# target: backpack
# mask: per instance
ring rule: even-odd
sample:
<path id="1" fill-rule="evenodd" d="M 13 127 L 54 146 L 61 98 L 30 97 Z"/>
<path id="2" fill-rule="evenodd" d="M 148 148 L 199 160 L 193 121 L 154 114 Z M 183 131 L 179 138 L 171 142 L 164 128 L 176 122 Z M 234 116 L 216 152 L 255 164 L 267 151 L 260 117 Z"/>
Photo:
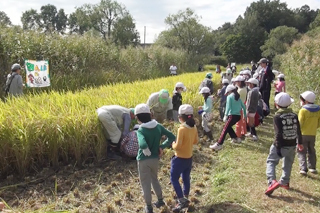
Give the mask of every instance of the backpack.
<path id="1" fill-rule="evenodd" d="M 13 79 L 17 74 L 16 73 L 12 73 L 10 77 L 9 76 L 9 80 L 8 84 L 6 84 L 4 88 L 5 96 L 7 96 L 9 92 L 11 84 L 13 80 Z"/>

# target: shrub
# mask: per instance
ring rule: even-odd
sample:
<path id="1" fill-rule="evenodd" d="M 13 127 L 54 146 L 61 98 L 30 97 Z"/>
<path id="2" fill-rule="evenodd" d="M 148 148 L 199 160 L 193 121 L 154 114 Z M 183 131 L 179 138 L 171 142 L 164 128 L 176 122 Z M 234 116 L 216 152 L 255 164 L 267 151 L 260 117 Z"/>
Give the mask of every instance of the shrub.
<path id="1" fill-rule="evenodd" d="M 218 65 L 226 67 L 228 64 L 227 58 L 224 56 L 212 56 L 210 59 L 209 64 Z"/>

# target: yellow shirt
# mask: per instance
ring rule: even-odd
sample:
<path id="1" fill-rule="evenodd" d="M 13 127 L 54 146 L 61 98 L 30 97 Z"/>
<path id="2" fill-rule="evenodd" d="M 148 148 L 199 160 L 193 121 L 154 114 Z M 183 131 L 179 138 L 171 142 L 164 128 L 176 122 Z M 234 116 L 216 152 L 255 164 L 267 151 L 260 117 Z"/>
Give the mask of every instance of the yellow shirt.
<path id="1" fill-rule="evenodd" d="M 193 145 L 198 143 L 198 134 L 197 129 L 194 125 L 194 127 L 190 127 L 185 124 L 183 124 L 179 127 L 176 141 L 176 142 L 172 144 L 172 148 L 175 150 L 175 154 L 177 157 L 184 158 L 190 158 L 192 157 Z"/>
<path id="2" fill-rule="evenodd" d="M 312 112 L 305 108 L 301 108 L 303 109 L 300 109 L 298 117 L 299 119 L 300 127 L 302 135 L 304 135 L 315 136 L 317 132 L 317 129 L 320 125 L 320 110 Z"/>
<path id="3" fill-rule="evenodd" d="M 247 94 L 247 88 L 245 87 L 243 88 L 238 88 L 238 90 L 237 90 L 240 95 L 240 98 L 244 104 L 246 102 Z"/>

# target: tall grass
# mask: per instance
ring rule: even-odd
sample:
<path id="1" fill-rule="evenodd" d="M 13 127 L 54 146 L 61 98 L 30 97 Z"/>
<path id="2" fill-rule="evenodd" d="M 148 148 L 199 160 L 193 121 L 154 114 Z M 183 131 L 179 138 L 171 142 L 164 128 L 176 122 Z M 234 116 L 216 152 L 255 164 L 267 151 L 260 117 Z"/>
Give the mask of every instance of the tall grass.
<path id="1" fill-rule="evenodd" d="M 11 63 L 18 63 L 22 64 L 24 59 L 49 60 L 52 86 L 44 89 L 30 90 L 32 92 L 53 90 L 57 91 L 82 89 L 86 87 L 104 85 L 108 83 L 125 82 L 165 76 L 169 74 L 169 66 L 173 63 L 177 64 L 180 73 L 186 71 L 194 70 L 197 66 L 197 62 L 201 56 L 194 57 L 181 50 L 174 50 L 156 46 L 144 49 L 140 47 L 129 47 L 125 49 L 121 49 L 113 44 L 108 43 L 102 39 L 89 34 L 81 36 L 79 35 L 67 35 L 63 36 L 54 34 L 48 35 L 38 32 L 22 30 L 18 27 L 0 29 L 0 70 L 3 75 L 7 74 L 10 70 Z M 4 84 L 4 77 L 1 83 Z"/>
<path id="2" fill-rule="evenodd" d="M 61 163 L 75 163 L 82 164 L 89 160 L 100 161 L 105 155 L 105 142 L 100 123 L 97 118 L 96 109 L 101 106 L 115 104 L 127 107 L 133 107 L 140 103 L 146 102 L 150 94 L 163 88 L 173 91 L 176 82 L 181 81 L 187 86 L 188 90 L 183 96 L 184 102 L 197 106 L 202 105 L 202 101 L 201 97 L 198 93 L 198 87 L 201 81 L 204 77 L 204 73 L 196 73 L 194 74 L 186 74 L 174 77 L 161 78 L 156 80 L 140 81 L 129 83 L 119 83 L 97 88 L 89 88 L 79 92 L 71 92 L 62 93 L 53 91 L 36 95 L 31 95 L 16 99 L 12 99 L 5 103 L 0 103 L 0 122 L 1 126 L 0 131 L 0 170 L 4 176 L 15 171 L 23 175 L 32 168 L 36 168 L 50 165 L 57 166 Z M 215 75 L 217 83 L 220 77 Z"/>
<path id="3" fill-rule="evenodd" d="M 320 53 L 320 35 L 317 34 L 312 37 L 305 35 L 299 41 L 295 41 L 291 47 L 289 48 L 288 52 L 281 56 L 280 57 L 281 62 L 281 66 L 280 70 L 285 73 L 287 83 L 286 86 L 295 99 L 298 100 L 300 94 L 305 91 L 308 90 L 314 91 L 317 95 L 320 89 L 320 61 L 319 57 Z M 299 102 L 300 101 L 296 101 L 295 105 L 298 106 Z M 318 101 L 320 100 L 318 95 Z"/>

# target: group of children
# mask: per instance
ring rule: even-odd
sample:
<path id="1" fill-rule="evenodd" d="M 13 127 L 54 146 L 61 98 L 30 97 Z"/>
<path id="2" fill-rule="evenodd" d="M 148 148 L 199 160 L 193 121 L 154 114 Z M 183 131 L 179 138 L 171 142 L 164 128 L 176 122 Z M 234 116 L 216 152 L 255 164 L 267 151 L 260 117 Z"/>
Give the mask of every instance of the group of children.
<path id="1" fill-rule="evenodd" d="M 171 182 L 175 190 L 178 200 L 173 212 L 178 212 L 189 205 L 190 179 L 190 174 L 192 166 L 192 155 L 193 145 L 198 143 L 198 132 L 195 123 L 192 106 L 188 104 L 182 104 L 182 98 L 181 93 L 186 89 L 180 81 L 176 86 L 173 100 L 178 99 L 173 105 L 177 113 L 178 119 L 181 124 L 176 137 L 156 121 L 152 119 L 149 106 L 145 104 L 138 104 L 135 109 L 135 115 L 140 126 L 137 132 L 139 151 L 137 156 L 139 175 L 145 201 L 147 205 L 145 209 L 147 213 L 153 212 L 151 200 L 151 184 L 159 200 L 154 205 L 158 208 L 165 205 L 157 175 L 159 160 L 164 148 L 171 147 L 176 151 L 171 160 Z M 298 150 L 300 174 L 305 175 L 309 172 L 317 174 L 316 163 L 315 139 L 317 129 L 320 125 L 320 107 L 314 103 L 317 96 L 311 91 L 304 92 L 300 96 L 301 109 L 298 116 L 289 107 L 294 100 L 285 92 L 284 75 L 280 74 L 274 85 L 276 89 L 275 100 L 276 113 L 274 117 L 274 123 L 275 139 L 268 156 L 266 173 L 268 182 L 268 188 L 264 194 L 271 195 L 278 187 L 289 188 L 290 177 L 296 149 Z M 251 78 L 239 74 L 230 84 L 228 79 L 222 79 L 223 86 L 218 92 L 220 99 L 220 116 L 225 123 L 218 142 L 209 146 L 212 150 L 221 151 L 227 132 L 234 143 L 240 143 L 244 136 L 250 136 L 254 140 L 258 139 L 255 128 L 255 118 L 259 110 L 263 111 L 265 107 L 258 89 L 259 81 L 255 76 Z M 202 120 L 203 131 L 210 141 L 214 140 L 208 123 L 212 120 L 213 96 L 212 74 L 207 72 L 205 80 L 200 85 L 199 89 L 204 99 L 204 105 L 198 107 Z M 282 157 L 284 162 L 282 178 L 277 182 L 275 168 Z M 164 134 L 167 139 L 159 146 L 159 142 Z M 182 191 L 179 181 L 181 175 L 184 187 Z M 232 129 L 236 124 L 236 132 Z"/>

